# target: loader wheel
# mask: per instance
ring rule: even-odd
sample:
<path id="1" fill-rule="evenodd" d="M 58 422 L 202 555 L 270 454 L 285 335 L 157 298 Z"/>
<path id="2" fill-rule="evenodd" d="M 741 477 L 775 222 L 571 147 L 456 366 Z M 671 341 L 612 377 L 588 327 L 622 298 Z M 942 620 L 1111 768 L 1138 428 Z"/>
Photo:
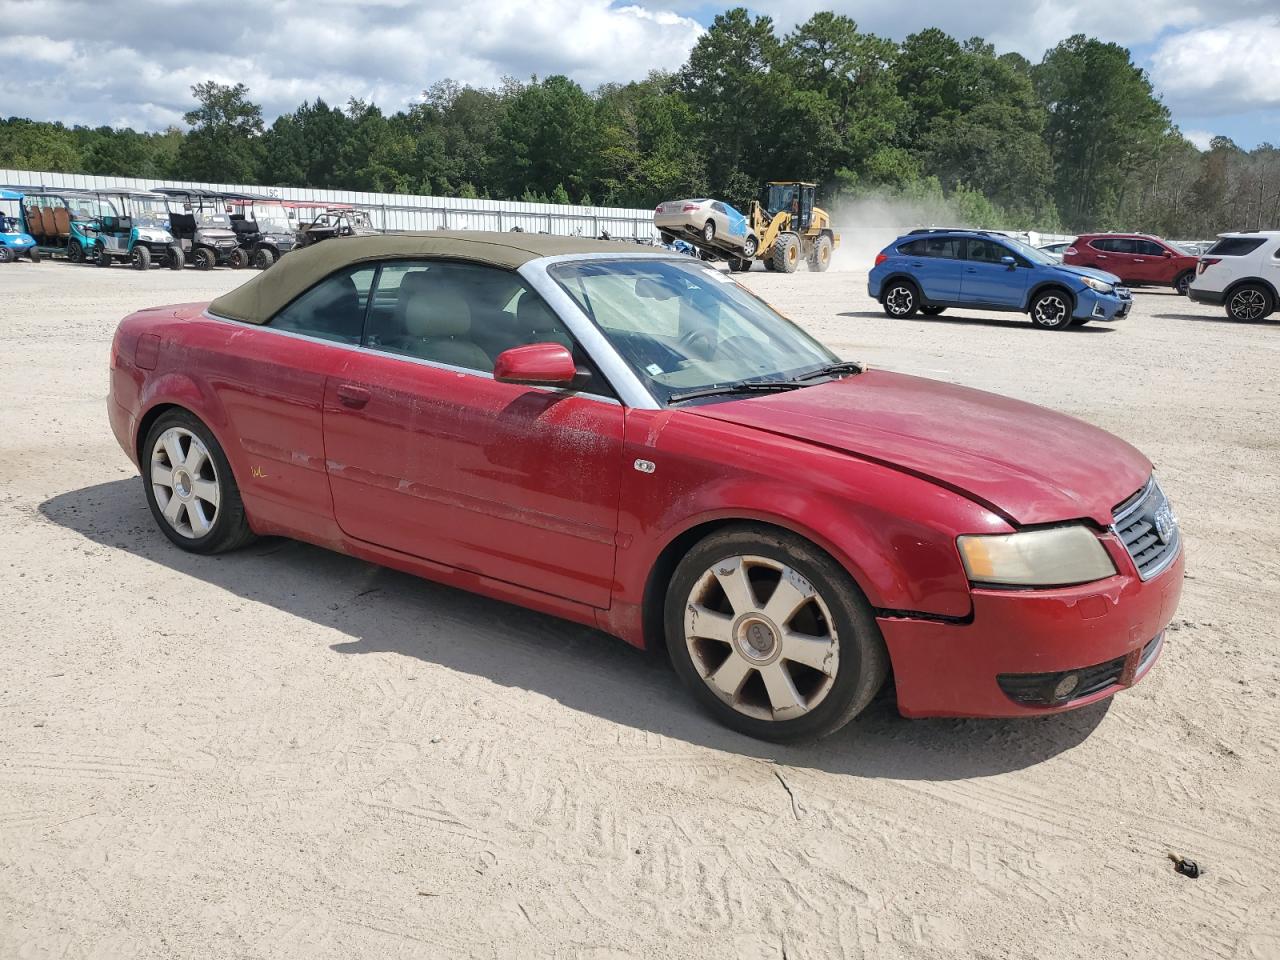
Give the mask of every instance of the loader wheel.
<path id="1" fill-rule="evenodd" d="M 702 238 L 705 243 L 709 244 L 713 243 L 716 235 L 716 230 L 714 221 L 708 220 L 705 224 L 702 230 Z"/>
<path id="2" fill-rule="evenodd" d="M 832 254 L 832 246 L 831 239 L 824 234 L 816 242 L 813 253 L 809 261 L 809 270 L 816 272 L 824 272 L 830 268 Z"/>
<path id="3" fill-rule="evenodd" d="M 773 272 L 777 270 L 772 254 L 771 254 L 763 260 L 767 272 Z"/>
<path id="4" fill-rule="evenodd" d="M 800 261 L 800 244 L 799 239 L 795 234 L 785 233 L 778 236 L 773 252 L 774 269 L 779 272 L 795 273 Z"/>

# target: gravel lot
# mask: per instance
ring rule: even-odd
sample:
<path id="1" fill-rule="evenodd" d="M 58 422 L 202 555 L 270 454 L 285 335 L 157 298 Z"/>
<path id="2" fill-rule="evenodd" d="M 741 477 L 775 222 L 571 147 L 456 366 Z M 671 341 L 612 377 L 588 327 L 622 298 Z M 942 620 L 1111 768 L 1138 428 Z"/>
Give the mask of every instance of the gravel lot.
<path id="1" fill-rule="evenodd" d="M 135 471 L 113 441 L 103 409 L 109 340 L 118 318 L 144 305 L 211 298 L 243 279 L 231 271 L 146 274 L 48 263 L 0 266 L 0 549 L 0 623 L 8 656 L 0 670 L 0 958 L 155 958 L 554 957 L 559 958 L 1280 957 L 1280 639 L 1276 625 L 1280 599 L 1280 321 L 1243 326 L 1164 291 L 1142 292 L 1129 320 L 1059 333 L 1038 332 L 1024 318 L 976 313 L 890 322 L 865 295 L 865 272 L 747 276 L 748 283 L 848 358 L 1003 392 L 1084 418 L 1127 438 L 1154 459 L 1184 526 L 1190 578 L 1162 659 L 1147 681 L 1108 704 L 1039 722 L 903 721 L 886 700 L 821 746 L 780 749 L 738 737 L 702 718 L 663 662 L 594 632 L 295 543 L 269 540 L 215 559 L 182 554 L 154 530 Z M 1169 852 L 1197 859 L 1208 872 L 1194 881 L 1173 872 Z"/>

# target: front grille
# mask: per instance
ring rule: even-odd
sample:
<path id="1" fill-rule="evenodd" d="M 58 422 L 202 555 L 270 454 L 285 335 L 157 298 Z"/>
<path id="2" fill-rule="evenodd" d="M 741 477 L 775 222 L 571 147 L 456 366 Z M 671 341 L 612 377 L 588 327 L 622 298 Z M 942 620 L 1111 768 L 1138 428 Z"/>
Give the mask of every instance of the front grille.
<path id="1" fill-rule="evenodd" d="M 1143 489 L 1116 508 L 1113 515 L 1113 530 L 1120 539 L 1133 560 L 1141 579 L 1147 580 L 1155 576 L 1171 564 L 1176 557 L 1180 546 L 1180 534 L 1176 518 L 1168 501 L 1158 483 L 1152 477 Z"/>

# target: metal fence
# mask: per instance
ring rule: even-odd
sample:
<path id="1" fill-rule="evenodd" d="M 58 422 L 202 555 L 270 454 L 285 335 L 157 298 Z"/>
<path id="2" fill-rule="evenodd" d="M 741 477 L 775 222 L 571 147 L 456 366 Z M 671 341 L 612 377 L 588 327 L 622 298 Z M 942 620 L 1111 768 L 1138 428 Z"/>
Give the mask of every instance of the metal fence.
<path id="1" fill-rule="evenodd" d="M 545 232 L 559 235 L 597 237 L 605 232 L 618 239 L 650 240 L 656 238 L 651 210 L 439 197 L 241 184 L 221 184 L 0 169 L 0 185 L 92 190 L 97 189 L 151 190 L 160 187 L 196 188 L 230 192 L 241 191 L 285 200 L 354 205 L 370 212 L 374 227 L 385 230 L 429 230 L 436 229 L 509 231 L 516 227 L 528 232 Z"/>

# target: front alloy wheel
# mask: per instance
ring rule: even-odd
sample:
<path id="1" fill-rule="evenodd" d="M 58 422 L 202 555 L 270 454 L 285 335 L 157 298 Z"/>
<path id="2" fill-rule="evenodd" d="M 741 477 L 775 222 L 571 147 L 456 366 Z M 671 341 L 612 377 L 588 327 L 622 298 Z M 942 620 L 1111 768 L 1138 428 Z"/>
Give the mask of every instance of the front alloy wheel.
<path id="1" fill-rule="evenodd" d="M 1062 329 L 1070 326 L 1071 318 L 1071 310 L 1066 297 L 1057 291 L 1050 291 L 1039 296 L 1032 305 L 1031 316 L 1036 325 L 1046 329 Z"/>
<path id="2" fill-rule="evenodd" d="M 842 567 L 811 543 L 782 530 L 746 525 L 714 534 L 695 546 L 679 564 L 668 588 L 665 618 L 668 652 L 676 671 L 705 708 L 728 726 L 752 736 L 778 741 L 818 738 L 837 730 L 865 707 L 885 679 L 888 663 L 882 639 L 867 601 Z"/>

